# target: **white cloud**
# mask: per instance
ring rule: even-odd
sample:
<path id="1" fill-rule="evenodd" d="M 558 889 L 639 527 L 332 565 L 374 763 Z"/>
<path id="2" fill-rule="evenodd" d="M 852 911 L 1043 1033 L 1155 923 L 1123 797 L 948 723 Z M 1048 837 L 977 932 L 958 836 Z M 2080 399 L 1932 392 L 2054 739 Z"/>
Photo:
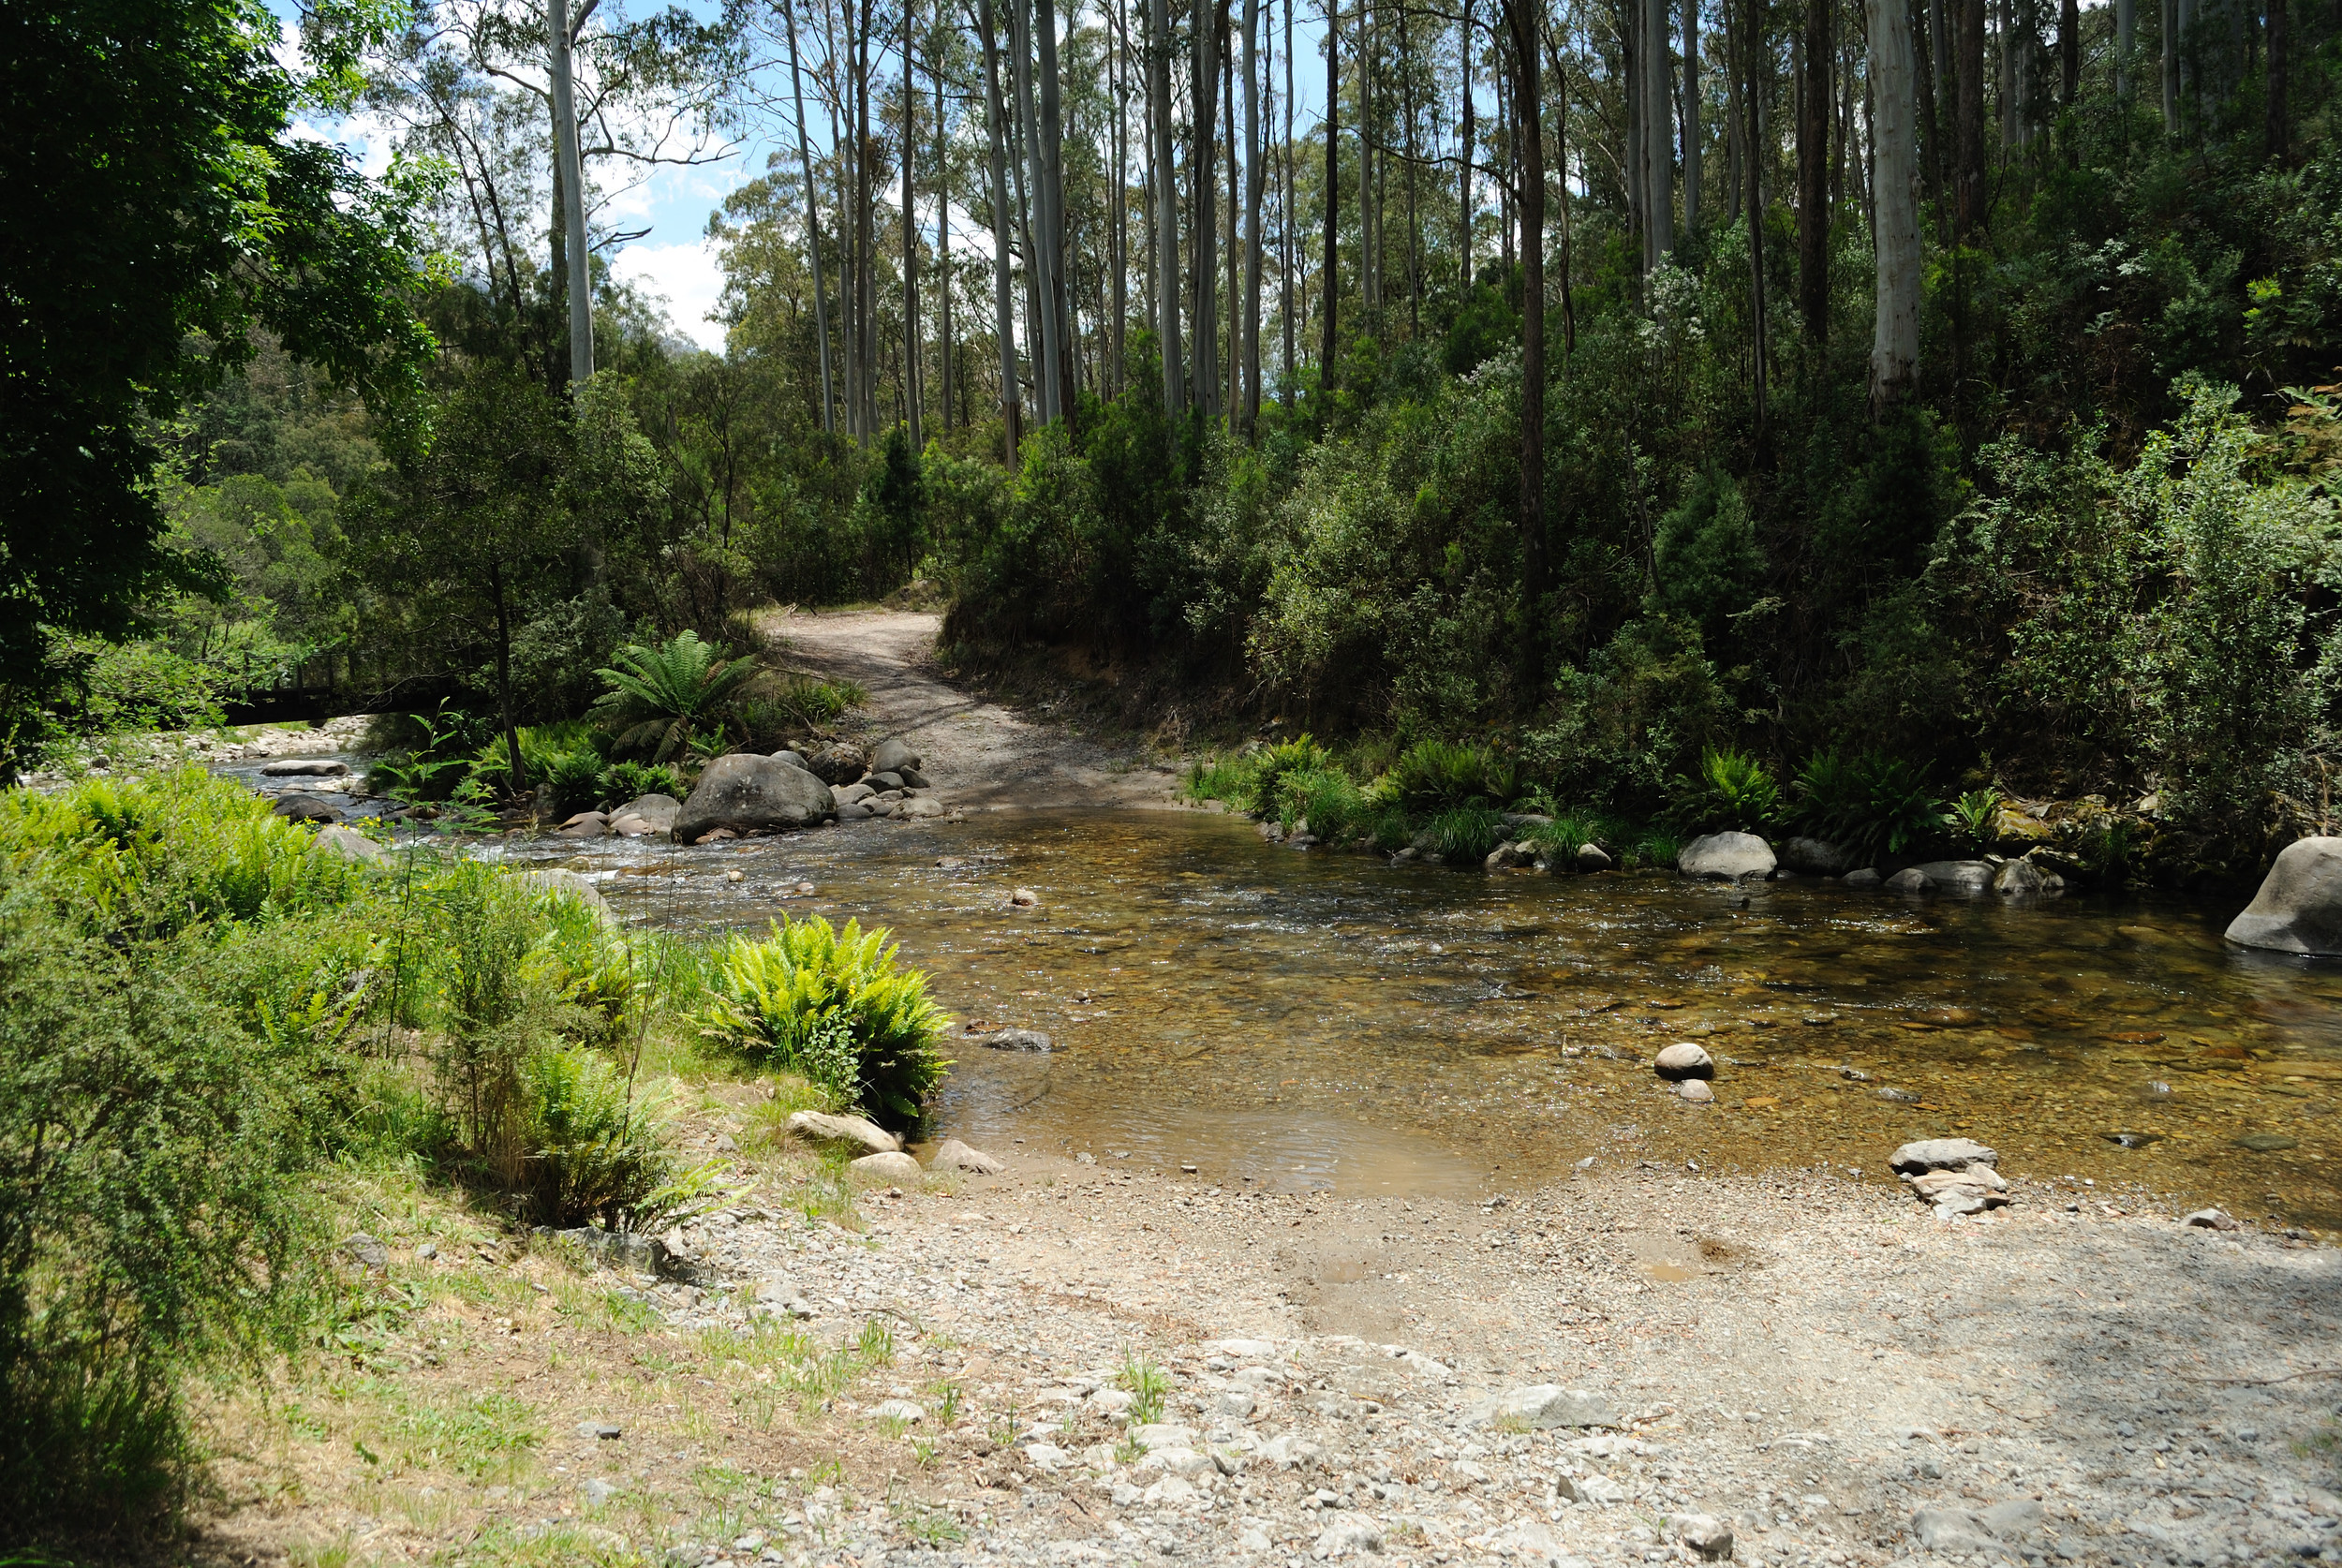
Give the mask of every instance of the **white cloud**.
<path id="1" fill-rule="evenodd" d="M 670 320 L 678 332 L 710 351 L 722 352 L 726 329 L 707 318 L 719 303 L 724 280 L 712 246 L 697 242 L 667 244 L 636 244 L 619 251 L 611 263 L 614 274 L 665 304 Z"/>

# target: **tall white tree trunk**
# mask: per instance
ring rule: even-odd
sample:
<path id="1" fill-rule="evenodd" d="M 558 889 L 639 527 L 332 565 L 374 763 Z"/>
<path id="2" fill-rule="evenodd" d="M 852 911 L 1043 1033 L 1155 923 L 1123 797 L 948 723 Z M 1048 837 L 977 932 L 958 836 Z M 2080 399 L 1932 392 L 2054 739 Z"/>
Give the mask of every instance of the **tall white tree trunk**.
<path id="1" fill-rule="evenodd" d="M 1917 372 L 1921 256 L 1918 220 L 1919 173 L 1914 50 L 1907 0 L 1866 0 L 1869 84 L 1873 102 L 1873 188 L 1876 298 L 1870 383 L 1874 409 L 1885 409 L 1910 395 Z"/>
<path id="2" fill-rule="evenodd" d="M 1265 175 L 1260 119 L 1260 73 L 1258 66 L 1259 0 L 1245 0 L 1242 16 L 1244 78 L 1243 133 L 1246 199 L 1243 297 L 1241 306 L 1242 347 L 1239 358 L 1243 380 L 1240 416 L 1244 431 L 1249 436 L 1256 422 L 1261 399 L 1259 338 L 1262 255 L 1261 219 Z"/>
<path id="3" fill-rule="evenodd" d="M 1644 88 L 1642 102 L 1645 112 L 1644 154 L 1647 161 L 1646 218 L 1653 264 L 1672 252 L 1673 104 L 1669 7 L 1667 0 L 1644 0 Z"/>
<path id="4" fill-rule="evenodd" d="M 1172 93 L 1169 71 L 1172 44 L 1168 0 L 1149 0 L 1150 33 L 1148 51 L 1150 143 L 1157 170 L 1155 183 L 1157 255 L 1155 259 L 1161 360 L 1166 412 L 1176 415 L 1185 407 L 1179 300 L 1178 200 L 1175 186 L 1171 126 Z"/>
<path id="5" fill-rule="evenodd" d="M 2118 99 L 2127 104 L 2131 92 L 2130 73 L 2131 56 L 2135 42 L 2136 14 L 2136 0 L 2114 0 L 2116 31 L 2115 88 Z"/>
<path id="6" fill-rule="evenodd" d="M 815 290 L 815 309 L 823 392 L 823 424 L 825 435 L 835 435 L 833 375 L 818 214 L 804 111 L 801 72 L 793 3 L 783 3 L 806 205 L 808 242 Z"/>
<path id="7" fill-rule="evenodd" d="M 563 214 L 571 343 L 571 382 L 587 379 L 595 373 L 590 288 L 590 259 L 587 248 L 581 158 L 575 106 L 569 0 L 546 0 L 554 125 L 563 192 Z"/>
<path id="8" fill-rule="evenodd" d="M 1698 229 L 1701 166 L 1699 0 L 1682 0 L 1682 187 L 1683 222 L 1687 234 Z"/>
<path id="9" fill-rule="evenodd" d="M 979 0 L 979 27 L 984 53 L 990 207 L 995 242 L 995 325 L 1000 356 L 1001 394 L 1009 465 L 1015 466 L 1020 437 L 1021 414 L 1013 315 L 1011 208 L 1008 190 L 1005 114 L 1000 78 L 997 26 L 992 0 Z"/>

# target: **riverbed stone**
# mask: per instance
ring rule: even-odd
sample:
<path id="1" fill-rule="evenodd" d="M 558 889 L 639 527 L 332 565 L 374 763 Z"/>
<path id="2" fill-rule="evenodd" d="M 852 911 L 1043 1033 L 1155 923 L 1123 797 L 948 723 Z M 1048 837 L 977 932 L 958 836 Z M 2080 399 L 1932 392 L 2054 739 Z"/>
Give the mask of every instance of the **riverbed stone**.
<path id="1" fill-rule="evenodd" d="M 1032 889 L 1019 886 L 1013 891 L 1009 902 L 1014 907 L 1024 909 L 1031 909 L 1040 907 L 1042 900 Z"/>
<path id="2" fill-rule="evenodd" d="M 974 1043 L 989 1049 L 999 1050 L 1046 1053 L 1053 1049 L 1053 1038 L 1046 1033 L 1030 1028 L 1013 1028 L 973 1037 Z"/>
<path id="3" fill-rule="evenodd" d="M 930 780 L 925 774 L 915 767 L 905 766 L 894 770 L 908 788 L 924 790 L 932 787 Z"/>
<path id="4" fill-rule="evenodd" d="M 2244 947 L 2312 954 L 2342 954 L 2342 836 L 2310 836 L 2294 841 L 2279 852 L 2251 903 L 2227 926 L 2226 939 Z"/>
<path id="5" fill-rule="evenodd" d="M 260 771 L 264 777 L 332 777 L 346 776 L 351 771 L 346 762 L 338 760 L 286 760 L 266 763 Z"/>
<path id="6" fill-rule="evenodd" d="M 645 823 L 650 834 L 664 835 L 672 832 L 683 805 L 664 792 L 652 792 L 639 797 L 613 809 L 608 815 L 614 828 L 622 819 L 634 818 Z"/>
<path id="7" fill-rule="evenodd" d="M 1993 886 L 1995 873 L 1994 866 L 1981 860 L 1929 861 L 1910 868 L 1922 874 L 1939 890 L 1964 893 L 1979 893 Z"/>
<path id="8" fill-rule="evenodd" d="M 1917 895 L 1934 891 L 1935 882 L 1920 868 L 1913 866 L 1899 871 L 1885 880 L 1884 885 L 1888 891 L 1906 895 Z"/>
<path id="9" fill-rule="evenodd" d="M 1668 1045 L 1656 1054 L 1653 1068 L 1659 1077 L 1674 1082 L 1691 1079 L 1712 1079 L 1714 1074 L 1714 1063 L 1709 1052 L 1697 1043 L 1683 1042 Z"/>
<path id="10" fill-rule="evenodd" d="M 339 808 L 325 801 L 305 793 L 290 792 L 278 798 L 271 808 L 274 815 L 295 821 L 325 823 L 338 821 L 343 814 Z"/>
<path id="11" fill-rule="evenodd" d="M 862 748 L 848 742 L 834 742 L 818 749 L 807 759 L 810 771 L 824 782 L 835 785 L 853 782 L 861 778 L 867 770 L 867 757 Z"/>
<path id="12" fill-rule="evenodd" d="M 2227 1232 L 2240 1229 L 2240 1223 L 2221 1209 L 2216 1207 L 2194 1211 L 2184 1218 L 2183 1224 L 2187 1227 Z"/>
<path id="13" fill-rule="evenodd" d="M 922 762 L 921 755 L 900 737 L 888 737 L 879 743 L 867 762 L 871 772 L 900 774 L 904 768 L 917 769 Z"/>
<path id="14" fill-rule="evenodd" d="M 577 813 L 563 822 L 557 831 L 561 836 L 583 838 L 598 838 L 610 834 L 610 821 L 606 813 L 597 810 Z"/>
<path id="15" fill-rule="evenodd" d="M 387 857 L 381 846 L 355 829 L 337 823 L 329 823 L 320 828 L 317 836 L 318 847 L 322 851 L 360 864 L 382 864 Z"/>
<path id="16" fill-rule="evenodd" d="M 849 1169 L 863 1176 L 893 1181 L 915 1180 L 921 1174 L 921 1167 L 914 1157 L 902 1152 L 878 1152 L 849 1161 Z"/>
<path id="17" fill-rule="evenodd" d="M 793 749 L 785 748 L 769 755 L 772 761 L 805 771 L 811 771 L 808 759 L 801 753 Z"/>
<path id="18" fill-rule="evenodd" d="M 1546 1430 L 1561 1427 L 1614 1427 L 1623 1424 L 1617 1407 L 1608 1397 L 1597 1392 L 1544 1384 L 1517 1387 L 1480 1403 L 1470 1413 L 1469 1419 L 1474 1425 L 1495 1425 L 1519 1422 L 1532 1429 Z"/>
<path id="19" fill-rule="evenodd" d="M 557 894 L 572 897 L 608 922 L 615 920 L 615 915 L 598 886 L 590 880 L 578 872 L 558 868 L 537 868 L 513 873 L 516 880 L 533 894 Z"/>
<path id="20" fill-rule="evenodd" d="M 897 1152 L 902 1148 L 901 1138 L 864 1117 L 818 1112 L 807 1110 L 794 1113 L 789 1117 L 788 1128 L 793 1133 L 811 1141 L 842 1143 L 877 1152 Z"/>
<path id="21" fill-rule="evenodd" d="M 1935 1170 L 1964 1169 L 1973 1164 L 1997 1166 L 1998 1153 L 1990 1147 L 1966 1138 L 1941 1138 L 1910 1142 L 1899 1146 L 1890 1158 L 1890 1168 L 1900 1174 L 1918 1175 Z"/>
<path id="22" fill-rule="evenodd" d="M 1774 848 L 1781 867 L 1802 875 L 1841 876 L 1856 868 L 1855 852 L 1831 841 L 1809 836 L 1793 836 Z"/>
<path id="23" fill-rule="evenodd" d="M 1000 1174 L 1005 1167 L 1000 1160 L 956 1138 L 943 1141 L 935 1150 L 930 1162 L 932 1169 L 984 1175 Z"/>
<path id="24" fill-rule="evenodd" d="M 1597 845 L 1590 842 L 1579 847 L 1574 858 L 1577 869 L 1581 872 L 1588 873 L 1609 869 L 1614 865 L 1613 858 Z"/>
<path id="25" fill-rule="evenodd" d="M 1873 867 L 1860 867 L 1845 875 L 1844 881 L 1848 888 L 1862 890 L 1874 889 L 1882 886 L 1883 877 Z"/>
<path id="26" fill-rule="evenodd" d="M 1729 1523 L 1707 1514 L 1692 1514 L 1678 1516 L 1673 1520 L 1678 1539 L 1703 1561 L 1713 1561 L 1728 1560 L 1733 1556 L 1735 1536 Z"/>
<path id="27" fill-rule="evenodd" d="M 2008 862 L 1999 869 L 1993 882 L 1994 891 L 2005 896 L 2023 897 L 2039 896 L 2049 890 L 2047 878 L 2031 861 L 2022 858 Z"/>
<path id="28" fill-rule="evenodd" d="M 946 808 L 941 802 L 926 796 L 917 796 L 904 799 L 897 805 L 893 815 L 896 820 L 924 820 L 944 816 Z"/>
<path id="29" fill-rule="evenodd" d="M 727 829 L 735 835 L 764 829 L 794 830 L 818 822 L 837 809 L 828 791 L 815 777 L 756 754 L 731 754 L 710 762 L 677 815 L 671 833 L 677 843 L 698 843 L 717 829 Z"/>
<path id="30" fill-rule="evenodd" d="M 1768 878 L 1775 868 L 1778 861 L 1767 841 L 1757 836 L 1738 832 L 1726 832 L 1697 837 L 1682 847 L 1678 856 L 1678 869 L 1682 875 L 1707 880 L 1736 880 Z"/>
<path id="31" fill-rule="evenodd" d="M 1673 1090 L 1679 1098 L 1693 1103 L 1712 1103 L 1715 1097 L 1712 1087 L 1705 1080 L 1692 1079 L 1679 1083 Z"/>
<path id="32" fill-rule="evenodd" d="M 878 792 L 871 785 L 866 782 L 858 781 L 851 784 L 831 787 L 831 794 L 834 802 L 838 807 L 867 802 Z"/>

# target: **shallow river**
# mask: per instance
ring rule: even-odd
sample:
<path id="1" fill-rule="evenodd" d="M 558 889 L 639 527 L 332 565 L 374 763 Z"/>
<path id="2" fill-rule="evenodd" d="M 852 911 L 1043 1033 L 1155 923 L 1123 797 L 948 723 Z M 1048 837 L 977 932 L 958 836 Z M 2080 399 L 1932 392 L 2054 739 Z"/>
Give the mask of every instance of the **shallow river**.
<path id="1" fill-rule="evenodd" d="M 1658 877 L 1564 879 L 1439 870 L 1267 845 L 1239 818 L 1161 811 L 977 817 L 960 824 L 867 824 L 706 848 L 546 840 L 508 853 L 595 874 L 626 919 L 681 928 L 759 927 L 772 915 L 810 911 L 890 926 L 964 1031 L 1022 1026 L 1055 1037 L 1049 1055 L 993 1051 L 958 1037 L 935 1127 L 983 1146 L 1071 1152 L 1150 1170 L 1187 1163 L 1217 1182 L 1482 1194 L 1597 1156 L 1746 1168 L 1826 1161 L 1884 1181 L 1886 1153 L 1909 1137 L 1968 1134 L 2000 1148 L 2004 1172 L 2131 1184 L 2322 1230 L 2342 1228 L 2335 1107 L 2342 1099 L 2342 966 L 2242 954 L 2218 939 L 2229 910 L 2074 896 L 2020 909 L 1992 898 L 1913 901 L 1808 880 L 1732 890 Z M 1669 1096 L 1646 1065 L 1660 1045 L 1699 1040 L 1717 1059 L 1716 1103 L 1697 1107 Z M 1018 885 L 1040 895 L 1038 910 L 1008 906 Z"/>

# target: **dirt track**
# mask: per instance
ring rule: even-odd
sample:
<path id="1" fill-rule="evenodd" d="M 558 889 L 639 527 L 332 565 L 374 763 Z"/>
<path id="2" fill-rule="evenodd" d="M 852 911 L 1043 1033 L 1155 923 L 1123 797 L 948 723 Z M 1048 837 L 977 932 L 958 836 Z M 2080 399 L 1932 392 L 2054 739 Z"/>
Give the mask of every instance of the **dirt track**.
<path id="1" fill-rule="evenodd" d="M 1133 752 L 1113 749 L 1057 727 L 1037 723 L 996 703 L 951 686 L 937 673 L 932 657 L 941 617 L 931 613 L 869 611 L 831 614 L 793 613 L 768 620 L 764 629 L 780 641 L 790 661 L 828 678 L 851 679 L 868 690 L 868 704 L 847 720 L 848 730 L 871 738 L 901 735 L 921 753 L 925 772 L 949 805 L 971 810 L 1069 806 L 1149 807 L 1170 806 L 1177 778 L 1172 767 Z"/>

